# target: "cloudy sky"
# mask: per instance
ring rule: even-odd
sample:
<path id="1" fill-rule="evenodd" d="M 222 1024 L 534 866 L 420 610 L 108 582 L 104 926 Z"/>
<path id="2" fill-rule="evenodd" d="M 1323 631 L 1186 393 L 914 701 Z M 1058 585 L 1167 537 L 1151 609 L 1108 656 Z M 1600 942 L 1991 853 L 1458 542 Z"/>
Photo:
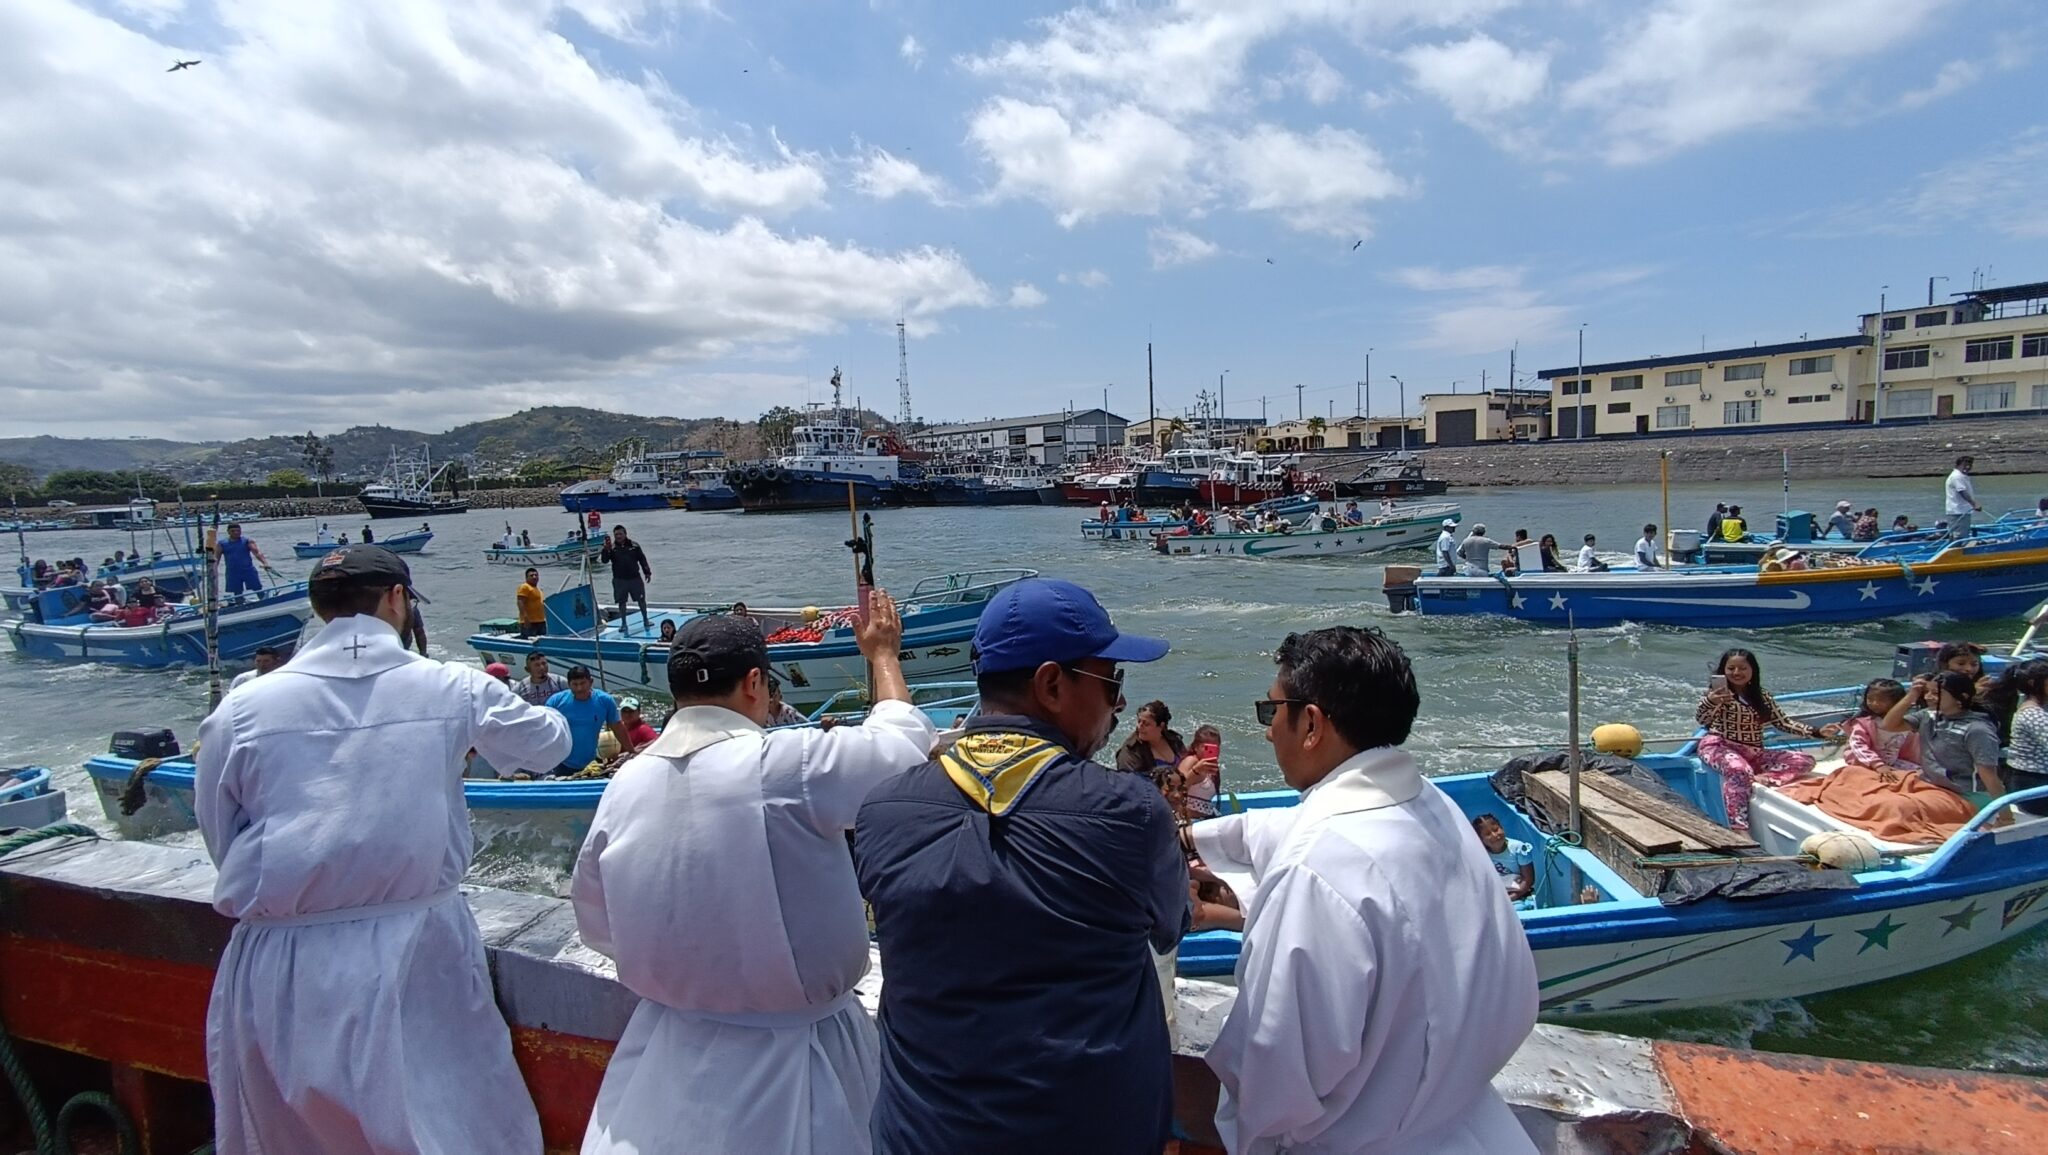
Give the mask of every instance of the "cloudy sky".
<path id="1" fill-rule="evenodd" d="M 770 405 L 822 399 L 834 364 L 872 409 L 896 410 L 896 319 L 908 321 L 914 406 L 923 418 L 975 418 L 1099 403 L 1142 417 L 1150 339 L 1161 410 L 1175 413 L 1224 380 L 1231 415 L 1352 412 L 1370 352 L 1375 413 L 1430 391 L 1502 383 L 1514 346 L 1523 372 L 1573 363 L 1581 323 L 1589 361 L 1844 333 L 1888 284 L 1896 298 L 2048 276 L 2048 10 L 2027 0 L 1196 0 L 1075 5 L 884 0 L 291 0 L 12 0 L 0 4 L 0 432 L 227 437 L 372 422 L 435 429 L 536 404 L 577 403 L 649 413 L 751 417 Z"/>

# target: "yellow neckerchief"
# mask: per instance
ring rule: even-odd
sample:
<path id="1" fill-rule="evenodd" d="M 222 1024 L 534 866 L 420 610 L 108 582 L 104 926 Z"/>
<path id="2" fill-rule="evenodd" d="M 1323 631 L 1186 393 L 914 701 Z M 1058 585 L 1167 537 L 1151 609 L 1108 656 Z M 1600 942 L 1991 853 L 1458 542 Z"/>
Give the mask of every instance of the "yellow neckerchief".
<path id="1" fill-rule="evenodd" d="M 972 801 L 994 817 L 1010 812 L 1047 768 L 1069 753 L 1063 746 L 1029 733 L 999 729 L 964 733 L 937 759 L 956 787 Z"/>

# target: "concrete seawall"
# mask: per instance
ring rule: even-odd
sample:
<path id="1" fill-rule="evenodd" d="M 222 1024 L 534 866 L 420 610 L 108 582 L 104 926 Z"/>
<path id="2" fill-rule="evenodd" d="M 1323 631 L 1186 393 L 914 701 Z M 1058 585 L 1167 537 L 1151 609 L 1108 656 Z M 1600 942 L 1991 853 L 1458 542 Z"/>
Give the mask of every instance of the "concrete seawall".
<path id="1" fill-rule="evenodd" d="M 214 872 L 201 851 L 145 844 L 69 839 L 36 844 L 0 860 L 0 1013 L 48 1100 L 79 1090 L 109 1090 L 136 1124 L 148 1155 L 190 1151 L 211 1128 L 204 1059 L 204 1021 L 213 973 L 233 925 L 210 909 Z M 2048 1124 L 2048 1085 L 2037 1080 L 1745 1053 L 1542 1026 L 1495 1081 L 1541 1151 L 1579 1155 L 1761 1155 L 1778 1152 L 1971 1152 L 2033 1155 Z M 566 901 L 465 886 L 487 947 L 499 1006 L 512 1027 L 516 1057 L 538 1107 L 549 1152 L 576 1151 L 607 1060 L 637 1000 L 615 982 L 610 962 L 581 945 Z M 1181 1155 L 1212 1155 L 1215 1078 L 1201 1058 L 1231 1006 L 1233 987 L 1184 979 L 1177 984 L 1179 1040 L 1174 1065 Z M 883 980 L 877 965 L 858 988 L 871 1011 Z"/>
<path id="2" fill-rule="evenodd" d="M 1978 474 L 2048 473 L 2048 416 L 2017 417 L 1901 426 L 1847 426 L 1734 435 L 1489 444 L 1420 449 L 1428 476 L 1446 479 L 1454 486 L 1581 485 L 1657 482 L 1660 451 L 1671 452 L 1673 478 L 1688 481 L 1736 481 L 1779 477 L 1782 455 L 1789 454 L 1791 476 L 1800 480 L 1843 478 L 1935 477 L 1947 474 L 1956 455 L 1974 454 Z M 1359 457 L 1329 453 L 1309 458 L 1308 467 L 1325 476 L 1348 477 L 1357 471 Z"/>

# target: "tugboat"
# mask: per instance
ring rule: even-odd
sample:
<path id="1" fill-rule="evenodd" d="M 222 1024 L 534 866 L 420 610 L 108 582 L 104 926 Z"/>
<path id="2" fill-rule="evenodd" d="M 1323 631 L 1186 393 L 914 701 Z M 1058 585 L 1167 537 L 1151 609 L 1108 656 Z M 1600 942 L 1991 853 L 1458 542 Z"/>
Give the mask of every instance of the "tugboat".
<path id="1" fill-rule="evenodd" d="M 1412 453 L 1396 452 L 1370 464 L 1350 480 L 1335 481 L 1335 495 L 1340 498 L 1391 497 L 1395 498 L 1441 494 L 1447 491 L 1448 483 L 1441 479 L 1425 478 L 1421 459 Z"/>
<path id="2" fill-rule="evenodd" d="M 746 512 L 775 512 L 846 508 L 850 486 L 860 509 L 904 505 L 907 491 L 899 454 L 886 451 L 883 437 L 866 435 L 857 424 L 847 419 L 839 404 L 841 373 L 835 366 L 832 381 L 835 402 L 831 409 L 816 408 L 810 422 L 794 427 L 792 450 L 779 458 L 749 463 L 729 469 L 724 477 Z"/>
<path id="3" fill-rule="evenodd" d="M 433 488 L 452 463 L 445 462 L 439 467 L 432 467 L 429 448 L 423 446 L 418 457 L 401 456 L 397 450 L 393 451 L 387 480 L 365 486 L 357 498 L 367 515 L 374 519 L 409 518 L 454 514 L 468 511 L 471 504 L 454 492 L 454 483 L 450 481 L 450 494 L 446 497 L 437 497 Z"/>
<path id="4" fill-rule="evenodd" d="M 683 476 L 689 454 L 680 451 L 649 453 L 640 451 L 615 463 L 608 479 L 578 482 L 563 489 L 558 496 L 566 511 L 577 513 L 593 511 L 612 512 L 674 508 L 685 495 Z"/>

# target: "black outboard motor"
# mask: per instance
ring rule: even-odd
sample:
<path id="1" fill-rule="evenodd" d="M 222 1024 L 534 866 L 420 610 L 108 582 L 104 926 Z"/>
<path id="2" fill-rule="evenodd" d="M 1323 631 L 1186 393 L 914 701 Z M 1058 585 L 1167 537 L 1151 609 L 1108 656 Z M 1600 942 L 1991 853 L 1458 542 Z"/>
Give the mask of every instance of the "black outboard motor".
<path id="1" fill-rule="evenodd" d="M 115 756 L 135 760 L 174 757 L 180 753 L 180 747 L 172 730 L 166 728 L 142 731 L 122 731 L 113 733 L 110 745 L 110 753 Z"/>
<path id="2" fill-rule="evenodd" d="M 1418 611 L 1418 592 L 1416 583 L 1421 574 L 1421 567 L 1408 565 L 1390 565 L 1385 567 L 1383 582 L 1383 591 L 1388 601 L 1390 611 L 1397 613 L 1412 613 Z"/>

